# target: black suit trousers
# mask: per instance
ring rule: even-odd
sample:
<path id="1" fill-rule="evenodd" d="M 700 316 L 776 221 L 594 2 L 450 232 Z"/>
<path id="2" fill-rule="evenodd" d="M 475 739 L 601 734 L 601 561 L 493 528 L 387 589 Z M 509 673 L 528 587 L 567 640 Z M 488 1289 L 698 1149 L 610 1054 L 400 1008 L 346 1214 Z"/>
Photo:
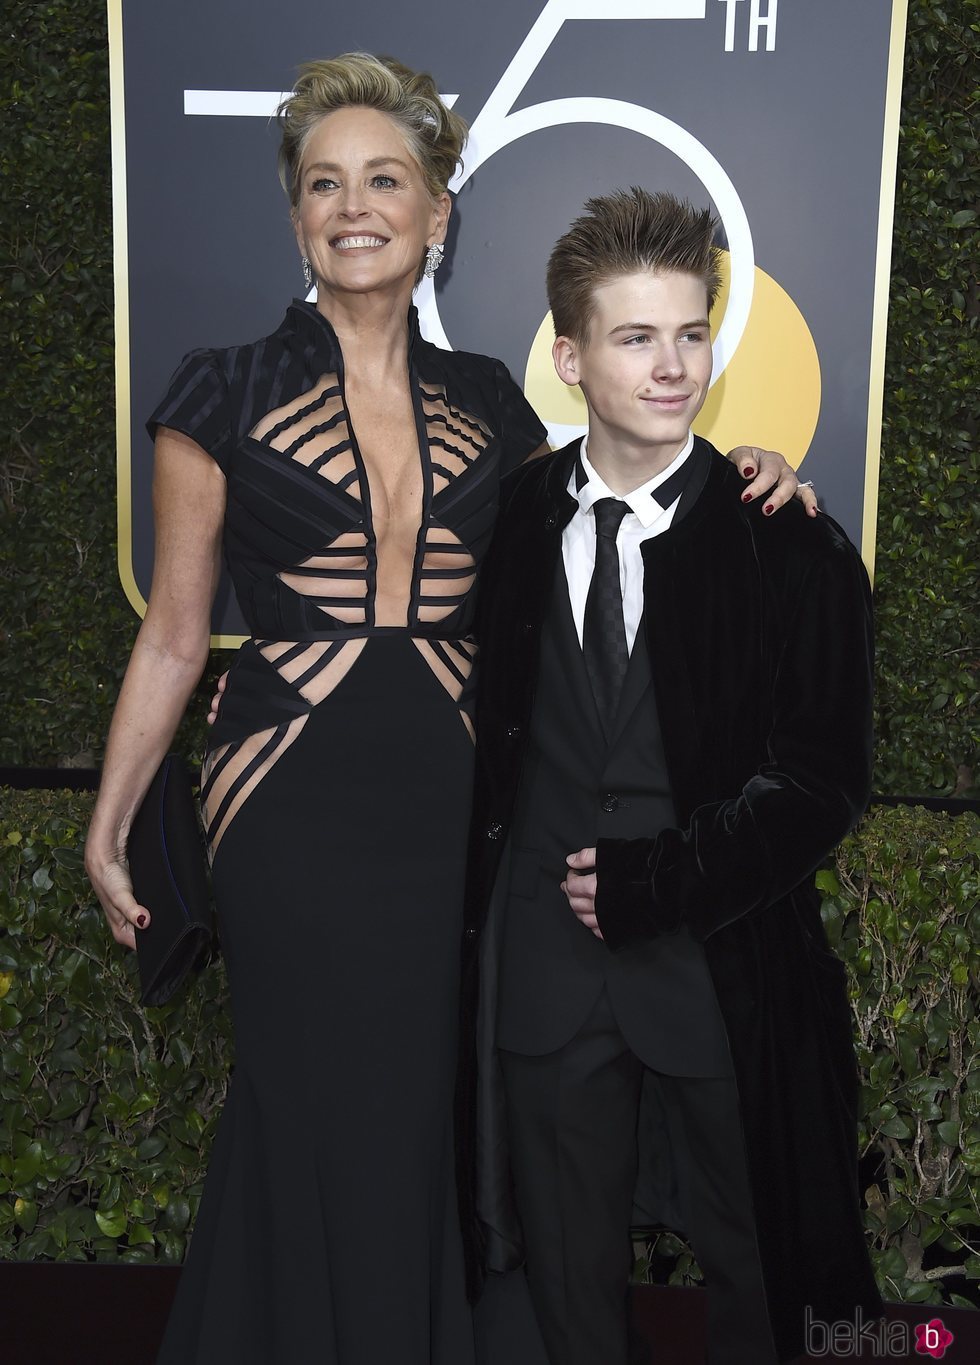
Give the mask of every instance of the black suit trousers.
<path id="1" fill-rule="evenodd" d="M 628 1338 L 628 1286 L 632 1263 L 630 1217 L 637 1172 L 637 1128 L 642 1084 L 656 1083 L 661 1089 L 684 1227 L 708 1284 L 708 1360 L 711 1365 L 768 1365 L 776 1359 L 769 1329 L 743 1147 L 737 1093 L 732 1078 L 688 1078 L 649 1073 L 624 1040 L 605 989 L 582 1029 L 564 1047 L 542 1057 L 501 1050 L 516 1198 L 524 1232 L 531 1294 L 551 1365 L 629 1365 L 646 1358 Z"/>

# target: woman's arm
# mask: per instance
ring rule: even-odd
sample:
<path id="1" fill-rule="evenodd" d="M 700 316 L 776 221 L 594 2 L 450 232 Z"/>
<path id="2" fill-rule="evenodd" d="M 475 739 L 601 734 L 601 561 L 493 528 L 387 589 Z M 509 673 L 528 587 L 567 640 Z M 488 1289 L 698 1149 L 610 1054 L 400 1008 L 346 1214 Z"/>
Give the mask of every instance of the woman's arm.
<path id="1" fill-rule="evenodd" d="M 155 771 L 170 744 L 187 703 L 208 659 L 211 608 L 220 572 L 221 535 L 225 506 L 225 477 L 213 459 L 187 435 L 162 427 L 155 441 L 153 491 L 155 535 L 154 569 L 148 606 L 126 672 L 110 728 L 99 793 L 86 843 L 85 866 L 116 941 L 135 948 L 135 926 L 144 927 L 150 915 L 134 898 L 125 854 L 129 829 Z"/>

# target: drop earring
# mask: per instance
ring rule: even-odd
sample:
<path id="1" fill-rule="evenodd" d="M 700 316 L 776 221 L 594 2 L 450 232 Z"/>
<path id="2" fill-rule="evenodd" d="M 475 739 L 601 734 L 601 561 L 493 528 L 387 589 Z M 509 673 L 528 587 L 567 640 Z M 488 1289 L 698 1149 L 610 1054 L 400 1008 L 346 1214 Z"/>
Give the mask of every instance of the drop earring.
<path id="1" fill-rule="evenodd" d="M 432 244 L 427 249 L 424 267 L 424 275 L 429 278 L 433 277 L 441 264 L 444 256 L 444 246 L 441 244 Z"/>
<path id="2" fill-rule="evenodd" d="M 313 280 L 313 274 L 309 260 L 304 255 L 302 262 L 303 277 L 307 291 L 312 288 Z"/>

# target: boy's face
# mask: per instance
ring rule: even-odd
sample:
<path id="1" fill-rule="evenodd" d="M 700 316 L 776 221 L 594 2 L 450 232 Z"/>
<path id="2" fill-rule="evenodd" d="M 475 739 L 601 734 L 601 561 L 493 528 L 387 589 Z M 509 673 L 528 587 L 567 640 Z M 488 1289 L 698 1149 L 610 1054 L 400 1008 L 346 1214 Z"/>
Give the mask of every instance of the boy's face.
<path id="1" fill-rule="evenodd" d="M 558 337 L 553 352 L 557 373 L 567 384 L 580 384 L 589 406 L 589 453 L 624 458 L 649 468 L 651 477 L 682 449 L 692 423 L 707 396 L 712 367 L 706 287 L 695 276 L 674 272 L 659 274 L 645 271 L 618 277 L 593 291 L 596 308 L 586 345 Z"/>

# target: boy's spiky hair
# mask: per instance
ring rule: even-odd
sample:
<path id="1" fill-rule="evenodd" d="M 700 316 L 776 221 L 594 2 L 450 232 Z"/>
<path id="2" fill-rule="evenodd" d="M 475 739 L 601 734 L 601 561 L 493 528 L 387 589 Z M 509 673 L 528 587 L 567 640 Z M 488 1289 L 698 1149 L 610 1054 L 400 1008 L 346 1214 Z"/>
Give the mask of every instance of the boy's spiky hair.
<path id="1" fill-rule="evenodd" d="M 586 344 L 595 308 L 595 289 L 621 275 L 649 271 L 654 273 L 679 272 L 694 275 L 706 285 L 709 311 L 720 289 L 719 250 L 712 244 L 717 222 L 708 209 L 700 210 L 666 192 L 652 193 L 636 187 L 587 200 L 585 210 L 556 244 L 550 256 L 547 273 L 548 297 L 557 336 L 566 336 L 580 344 Z"/>

